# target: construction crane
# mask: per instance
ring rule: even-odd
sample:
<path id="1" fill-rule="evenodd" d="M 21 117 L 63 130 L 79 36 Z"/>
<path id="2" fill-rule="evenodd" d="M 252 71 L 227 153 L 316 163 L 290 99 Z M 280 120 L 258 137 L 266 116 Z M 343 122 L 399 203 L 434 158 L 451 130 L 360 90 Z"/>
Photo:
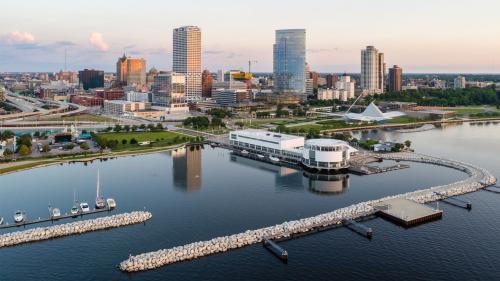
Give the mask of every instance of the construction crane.
<path id="1" fill-rule="evenodd" d="M 257 63 L 259 62 L 255 60 L 251 61 L 253 60 L 249 60 L 248 63 L 248 73 L 251 73 L 251 69 L 252 63 Z"/>

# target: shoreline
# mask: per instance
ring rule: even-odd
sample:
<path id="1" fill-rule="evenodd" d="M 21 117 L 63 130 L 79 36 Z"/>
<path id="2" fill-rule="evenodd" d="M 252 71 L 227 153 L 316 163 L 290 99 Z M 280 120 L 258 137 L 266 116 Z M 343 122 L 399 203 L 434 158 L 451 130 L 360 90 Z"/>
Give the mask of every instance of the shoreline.
<path id="1" fill-rule="evenodd" d="M 74 158 L 52 159 L 50 158 L 37 160 L 33 160 L 19 161 L 19 165 L 16 165 L 9 167 L 2 168 L 0 163 L 0 176 L 33 169 L 46 167 L 59 164 L 66 164 L 80 162 L 87 162 L 97 160 L 113 158 L 132 156 L 142 155 L 155 153 L 160 152 L 165 152 L 177 149 L 186 146 L 186 142 L 178 145 L 148 149 L 133 151 L 128 150 L 115 152 L 110 152 L 99 154 L 100 153 L 93 154 L 83 158 Z M 10 168 L 14 169 L 11 171 L 3 171 L 4 169 L 8 169 Z M 22 167 L 27 165 L 30 167 Z M 9 163 L 14 163 L 12 162 L 6 162 Z"/>

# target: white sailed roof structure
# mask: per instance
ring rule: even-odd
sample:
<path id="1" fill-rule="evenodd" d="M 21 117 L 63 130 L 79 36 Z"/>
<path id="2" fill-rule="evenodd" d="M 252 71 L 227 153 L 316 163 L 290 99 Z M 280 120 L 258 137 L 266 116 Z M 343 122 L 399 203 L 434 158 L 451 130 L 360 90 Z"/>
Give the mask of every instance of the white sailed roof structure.
<path id="1" fill-rule="evenodd" d="M 369 106 L 361 113 L 347 113 L 345 116 L 346 119 L 351 120 L 371 122 L 376 121 L 382 121 L 391 119 L 397 117 L 406 115 L 405 113 L 397 111 L 393 111 L 385 113 L 383 113 L 373 102 L 369 104 Z"/>

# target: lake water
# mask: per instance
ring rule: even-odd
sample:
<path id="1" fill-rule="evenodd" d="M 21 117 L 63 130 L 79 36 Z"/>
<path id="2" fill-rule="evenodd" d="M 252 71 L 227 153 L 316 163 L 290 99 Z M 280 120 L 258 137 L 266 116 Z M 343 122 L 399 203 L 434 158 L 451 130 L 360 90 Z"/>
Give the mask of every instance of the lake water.
<path id="1" fill-rule="evenodd" d="M 411 163 L 409 169 L 368 176 L 331 177 L 331 181 L 313 179 L 294 169 L 282 168 L 231 155 L 226 150 L 204 147 L 133 157 L 127 157 L 89 164 L 60 165 L 0 176 L 0 215 L 12 223 L 12 214 L 18 209 L 26 210 L 29 217 L 46 217 L 48 203 L 68 212 L 72 205 L 74 190 L 78 200 L 92 203 L 95 196 L 97 170 L 100 170 L 102 191 L 105 197 L 114 197 L 118 205 L 117 213 L 145 209 L 152 212 L 154 218 L 143 224 L 0 249 L 0 280 L 285 280 L 500 280 L 500 195 L 482 191 L 462 196 L 473 203 L 472 212 L 441 203 L 444 219 L 409 229 L 404 229 L 381 219 L 367 220 L 366 225 L 374 229 L 374 238 L 370 241 L 347 229 L 341 228 L 280 243 L 289 253 L 289 264 L 283 264 L 260 245 L 255 245 L 233 251 L 168 266 L 153 271 L 131 274 L 121 273 L 115 266 L 129 255 L 161 249 L 262 227 L 326 212 L 358 202 L 450 182 L 465 178 L 464 174 L 447 168 Z M 466 124 L 415 133 L 402 133 L 381 131 L 355 134 L 358 138 L 379 138 L 398 141 L 411 140 L 417 152 L 467 161 L 488 169 L 496 175 L 500 175 L 500 125 L 473 126 Z"/>

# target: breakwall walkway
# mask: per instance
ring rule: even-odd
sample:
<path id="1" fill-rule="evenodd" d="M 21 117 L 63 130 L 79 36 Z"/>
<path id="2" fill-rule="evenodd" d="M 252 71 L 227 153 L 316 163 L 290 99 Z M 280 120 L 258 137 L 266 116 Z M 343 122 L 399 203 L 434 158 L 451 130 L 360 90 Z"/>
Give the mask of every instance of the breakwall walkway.
<path id="1" fill-rule="evenodd" d="M 398 198 L 410 199 L 419 203 L 424 203 L 442 199 L 443 197 L 459 195 L 475 191 L 496 183 L 496 179 L 491 173 L 484 169 L 467 163 L 419 154 L 409 153 L 395 153 L 393 154 L 376 154 L 384 159 L 426 163 L 443 166 L 459 170 L 469 175 L 467 179 L 449 184 L 387 197 L 355 204 L 326 213 L 311 217 L 287 222 L 255 230 L 248 230 L 244 232 L 227 236 L 219 237 L 208 240 L 142 254 L 131 256 L 119 265 L 121 270 L 127 272 L 134 272 L 154 269 L 163 266 L 174 263 L 193 259 L 234 249 L 261 242 L 265 239 L 278 239 L 307 232 L 318 227 L 324 227 L 341 224 L 345 220 L 351 220 L 370 215 L 376 212 L 373 205 L 389 199 Z"/>
<path id="2" fill-rule="evenodd" d="M 7 233 L 0 236 L 0 248 L 18 245 L 20 244 L 51 239 L 71 235 L 80 234 L 88 232 L 120 227 L 144 222 L 152 217 L 151 212 L 139 211 L 127 213 L 87 220 L 47 227 L 40 227 L 22 231 Z"/>

